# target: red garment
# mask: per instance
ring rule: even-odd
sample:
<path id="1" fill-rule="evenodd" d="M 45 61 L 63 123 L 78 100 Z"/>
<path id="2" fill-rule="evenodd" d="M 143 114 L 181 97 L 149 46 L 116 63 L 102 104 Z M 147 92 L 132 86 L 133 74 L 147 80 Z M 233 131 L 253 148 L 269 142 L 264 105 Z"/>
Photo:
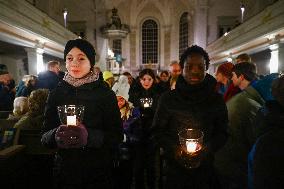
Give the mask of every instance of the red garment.
<path id="1" fill-rule="evenodd" d="M 226 102 L 234 96 L 240 92 L 242 91 L 239 89 L 239 87 L 234 86 L 233 83 L 231 83 L 228 88 L 224 94 L 224 101 Z"/>

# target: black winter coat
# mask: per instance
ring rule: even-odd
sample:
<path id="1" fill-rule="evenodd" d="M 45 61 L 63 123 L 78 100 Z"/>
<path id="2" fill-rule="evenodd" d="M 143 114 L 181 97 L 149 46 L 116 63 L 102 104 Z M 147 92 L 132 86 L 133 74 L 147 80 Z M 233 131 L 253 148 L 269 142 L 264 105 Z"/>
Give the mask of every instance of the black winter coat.
<path id="1" fill-rule="evenodd" d="M 140 85 L 137 85 L 136 89 L 130 93 L 129 100 L 129 101 L 133 103 L 134 107 L 137 107 L 141 113 L 141 122 L 142 126 L 143 134 L 142 138 L 149 138 L 150 134 L 150 128 L 152 124 L 153 119 L 157 106 L 158 100 L 160 96 L 160 92 L 157 86 L 158 85 L 153 84 L 153 85 L 150 89 L 146 90 Z M 152 106 L 149 108 L 144 108 L 141 103 L 140 100 L 142 98 L 152 98 L 153 100 Z"/>
<path id="2" fill-rule="evenodd" d="M 38 79 L 36 87 L 39 88 L 49 89 L 50 91 L 57 87 L 58 84 L 61 79 L 60 76 L 56 75 L 54 72 L 50 71 L 45 71 L 38 74 Z"/>
<path id="3" fill-rule="evenodd" d="M 213 169 L 202 168 L 194 170 L 188 170 L 180 164 L 176 158 L 176 154 L 179 148 L 179 141 L 178 134 L 182 129 L 189 128 L 196 128 L 202 130 L 204 133 L 203 143 L 206 147 L 206 153 L 200 167 L 206 166 L 212 167 L 214 153 L 223 145 L 225 144 L 227 136 L 226 130 L 228 121 L 227 109 L 222 96 L 215 92 L 216 80 L 211 75 L 207 74 L 203 82 L 197 85 L 188 85 L 182 76 L 179 76 L 176 86 L 176 89 L 165 93 L 161 96 L 152 126 L 152 132 L 155 140 L 164 150 L 165 154 L 165 158 L 168 164 L 168 179 L 172 179 L 171 183 L 172 187 L 183 188 L 193 187 L 196 188 L 200 188 L 198 182 L 207 182 L 206 177 L 208 175 L 207 179 L 213 176 L 207 173 Z M 193 183 L 184 184 L 189 178 Z M 189 175 L 193 172 L 194 177 Z M 204 189 L 208 187 L 200 187 Z M 172 176 L 171 173 L 175 173 Z"/>
<path id="4" fill-rule="evenodd" d="M 284 169 L 284 165 L 283 161 L 284 155 L 284 107 L 280 105 L 277 101 L 268 101 L 263 109 L 262 114 L 262 119 L 257 122 L 262 124 L 256 125 L 258 130 L 258 134 L 262 134 L 254 145 L 249 155 L 249 188 L 259 189 L 270 188 L 284 188 L 284 177 L 283 173 Z"/>
<path id="5" fill-rule="evenodd" d="M 75 186 L 79 186 L 82 188 L 89 186 L 100 188 L 106 188 L 106 184 L 95 184 L 98 183 L 111 183 L 107 179 L 113 158 L 113 148 L 117 146 L 123 139 L 122 129 L 120 115 L 115 94 L 100 81 L 97 81 L 83 85 L 75 88 L 63 80 L 49 95 L 45 112 L 43 129 L 42 142 L 45 146 L 52 148 L 56 148 L 55 133 L 59 125 L 61 125 L 57 112 L 57 106 L 67 104 L 84 105 L 85 109 L 83 123 L 87 129 L 88 133 L 88 142 L 86 147 L 79 149 L 59 149 L 55 161 L 55 167 L 58 172 L 56 176 L 61 183 Z"/>

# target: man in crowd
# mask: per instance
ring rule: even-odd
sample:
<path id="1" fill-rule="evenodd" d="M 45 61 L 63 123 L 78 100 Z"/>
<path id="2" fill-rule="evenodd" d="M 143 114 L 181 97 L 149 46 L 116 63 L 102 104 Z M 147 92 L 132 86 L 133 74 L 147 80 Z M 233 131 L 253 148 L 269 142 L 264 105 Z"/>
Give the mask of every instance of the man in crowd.
<path id="1" fill-rule="evenodd" d="M 250 62 L 251 64 L 251 61 L 252 63 L 251 58 L 248 54 L 244 53 L 239 55 L 236 57 L 236 64 L 242 63 L 245 62 Z"/>
<path id="2" fill-rule="evenodd" d="M 152 126 L 153 132 L 153 138 L 164 151 L 164 155 L 166 163 L 166 180 L 165 187 L 170 189 L 199 188 L 207 189 L 212 188 L 218 188 L 216 179 L 213 169 L 213 161 L 214 153 L 225 143 L 227 136 L 226 130 L 227 126 L 227 110 L 222 96 L 215 91 L 216 81 L 212 76 L 206 73 L 209 66 L 209 58 L 207 52 L 199 46 L 192 46 L 187 49 L 182 56 L 180 63 L 182 70 L 182 74 L 178 77 L 175 89 L 165 93 L 161 96 Z M 200 166 L 194 169 L 188 168 L 187 163 L 190 157 L 188 153 L 181 147 L 178 137 L 178 132 L 184 129 L 199 129 L 204 133 L 203 144 L 201 150 L 195 152 L 197 156 L 200 156 Z"/>
<path id="3" fill-rule="evenodd" d="M 13 103 L 15 96 L 14 92 L 11 90 L 14 90 L 10 87 L 10 83 L 12 80 L 12 78 L 10 74 L 6 71 L 4 71 L 0 70 L 0 111 L 9 111 L 13 110 Z"/>
<path id="4" fill-rule="evenodd" d="M 60 75 L 60 62 L 56 61 L 51 61 L 47 63 L 47 71 L 41 72 L 38 75 L 38 79 L 37 88 L 42 88 L 49 89 L 50 91 L 54 89 L 57 85 L 60 80 L 61 79 L 59 73 Z"/>
<path id="5" fill-rule="evenodd" d="M 228 128 L 229 136 L 225 146 L 216 153 L 215 160 L 215 165 L 218 171 L 224 189 L 238 189 L 247 188 L 247 160 L 248 154 L 255 140 L 253 126 L 256 114 L 260 107 L 264 105 L 264 99 L 268 98 L 266 91 L 270 89 L 269 83 L 264 80 L 257 81 L 256 65 L 248 62 L 243 62 L 243 63 L 235 65 L 232 71 L 233 74 L 232 79 L 234 85 L 239 87 L 242 91 L 242 92 L 236 95 L 229 100 L 226 105 L 227 105 L 229 122 Z"/>
<path id="6" fill-rule="evenodd" d="M 169 67 L 170 77 L 170 85 L 171 89 L 174 89 L 175 87 L 178 76 L 181 74 L 182 70 L 182 69 L 179 63 L 177 63 L 179 62 L 175 60 L 173 61 L 172 61 Z"/>

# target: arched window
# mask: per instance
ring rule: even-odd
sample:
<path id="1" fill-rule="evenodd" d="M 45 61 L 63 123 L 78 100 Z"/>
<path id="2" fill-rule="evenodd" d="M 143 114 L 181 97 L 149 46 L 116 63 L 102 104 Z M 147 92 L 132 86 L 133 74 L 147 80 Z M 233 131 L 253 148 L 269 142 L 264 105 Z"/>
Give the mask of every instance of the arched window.
<path id="1" fill-rule="evenodd" d="M 150 63 L 154 63 L 157 64 L 158 62 L 158 27 L 157 23 L 153 20 L 151 19 L 147 19 L 142 25 L 142 64 Z"/>
<path id="2" fill-rule="evenodd" d="M 180 19 L 179 26 L 179 57 L 181 56 L 184 51 L 185 51 L 188 46 L 188 13 L 186 12 L 184 13 L 183 13 Z"/>

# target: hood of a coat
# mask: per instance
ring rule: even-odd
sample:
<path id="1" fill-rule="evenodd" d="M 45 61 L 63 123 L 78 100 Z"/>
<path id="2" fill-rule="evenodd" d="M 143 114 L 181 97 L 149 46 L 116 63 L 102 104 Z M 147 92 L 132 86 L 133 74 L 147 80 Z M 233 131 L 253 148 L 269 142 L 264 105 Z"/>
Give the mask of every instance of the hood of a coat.
<path id="1" fill-rule="evenodd" d="M 207 73 L 204 79 L 200 84 L 192 85 L 188 84 L 185 80 L 183 76 L 180 75 L 178 78 L 176 85 L 176 91 L 180 94 L 181 98 L 182 98 L 186 99 L 188 103 L 193 104 L 199 103 L 205 101 L 211 95 L 216 93 L 215 91 L 216 83 L 217 83 L 215 78 L 212 76 L 208 74 Z"/>

